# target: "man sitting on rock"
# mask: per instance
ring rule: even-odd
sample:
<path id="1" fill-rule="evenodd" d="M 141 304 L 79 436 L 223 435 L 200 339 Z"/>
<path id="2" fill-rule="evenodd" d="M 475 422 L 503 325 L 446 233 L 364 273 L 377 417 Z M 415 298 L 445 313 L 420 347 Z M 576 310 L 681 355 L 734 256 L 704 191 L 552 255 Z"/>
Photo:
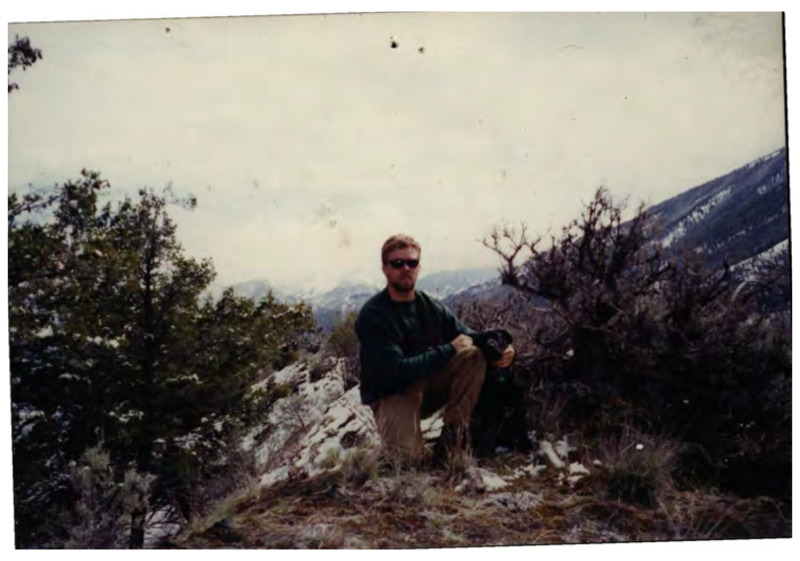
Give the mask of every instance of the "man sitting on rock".
<path id="1" fill-rule="evenodd" d="M 389 457 L 405 462 L 415 463 L 425 459 L 425 449 L 419 422 L 444 407 L 442 434 L 434 449 L 434 458 L 439 461 L 465 450 L 471 416 L 479 397 L 486 373 L 487 359 L 471 338 L 477 334 L 461 322 L 438 301 L 415 288 L 420 262 L 421 248 L 418 242 L 406 235 L 395 235 L 386 240 L 381 249 L 382 270 L 387 281 L 386 288 L 366 302 L 359 313 L 355 327 L 360 343 L 361 382 L 360 389 L 362 402 L 372 408 L 385 450 Z M 502 368 L 512 363 L 515 352 L 510 344 L 492 365 Z"/>

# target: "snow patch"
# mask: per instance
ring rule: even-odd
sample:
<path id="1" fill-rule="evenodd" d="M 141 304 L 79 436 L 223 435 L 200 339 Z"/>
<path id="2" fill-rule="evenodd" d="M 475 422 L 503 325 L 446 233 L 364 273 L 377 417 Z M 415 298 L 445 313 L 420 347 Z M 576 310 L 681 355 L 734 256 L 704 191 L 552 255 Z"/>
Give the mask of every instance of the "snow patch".
<path id="1" fill-rule="evenodd" d="M 566 437 L 565 437 L 555 443 L 554 449 L 556 453 L 560 458 L 565 459 L 568 457 L 569 453 L 577 449 L 569 444 Z"/>
<path id="2" fill-rule="evenodd" d="M 671 231 L 668 235 L 664 237 L 661 243 L 662 247 L 666 248 L 672 245 L 676 241 L 683 237 L 686 233 L 687 229 L 685 220 L 680 222 L 676 228 Z"/>
<path id="3" fill-rule="evenodd" d="M 539 451 L 548 461 L 552 466 L 558 469 L 562 469 L 566 466 L 563 460 L 562 460 L 554 449 L 552 444 L 548 441 L 543 440 L 539 444 Z"/>
<path id="4" fill-rule="evenodd" d="M 150 514 L 146 523 L 144 541 L 144 548 L 157 548 L 161 539 L 169 538 L 175 535 L 181 530 L 185 523 L 182 516 L 176 513 L 170 506 L 156 511 Z"/>
<path id="5" fill-rule="evenodd" d="M 442 415 L 442 411 L 439 411 L 430 417 L 420 421 L 420 426 L 423 437 L 424 440 L 429 441 L 434 440 L 439 437 L 444 423 Z"/>
<path id="6" fill-rule="evenodd" d="M 576 462 L 569 462 L 569 454 L 577 449 L 574 446 L 570 445 L 565 437 L 557 441 L 554 447 L 549 441 L 540 441 L 539 446 L 539 454 L 545 457 L 551 466 L 559 470 L 558 480 L 573 485 L 591 472 L 583 464 Z"/>
<path id="7" fill-rule="evenodd" d="M 731 267 L 731 271 L 742 274 L 745 280 L 756 280 L 758 270 L 759 266 L 762 262 L 767 261 L 776 257 L 780 254 L 789 250 L 789 240 L 787 239 L 776 244 L 770 248 L 759 254 L 746 260 L 739 262 Z"/>
<path id="8" fill-rule="evenodd" d="M 518 479 L 522 477 L 533 477 L 537 476 L 540 472 L 546 470 L 547 466 L 542 464 L 538 465 L 533 463 L 517 468 L 512 474 L 509 478 L 513 480 Z"/>
<path id="9" fill-rule="evenodd" d="M 488 470 L 482 468 L 478 468 L 478 472 L 482 480 L 487 491 L 493 491 L 505 487 L 509 485 L 508 481 L 507 481 L 498 475 Z"/>
<path id="10" fill-rule="evenodd" d="M 33 334 L 34 337 L 39 338 L 44 338 L 52 336 L 54 332 L 51 326 L 48 325 Z"/>
<path id="11" fill-rule="evenodd" d="M 669 235 L 665 236 L 661 242 L 662 247 L 669 247 L 676 241 L 684 236 L 689 226 L 696 224 L 706 218 L 712 210 L 731 195 L 733 186 L 729 186 L 717 193 L 704 204 L 696 208 L 679 222 Z"/>
<path id="12" fill-rule="evenodd" d="M 543 501 L 542 495 L 528 491 L 524 491 L 516 493 L 510 493 L 510 492 L 494 494 L 480 502 L 478 506 L 501 507 L 513 511 L 520 512 L 527 511 L 540 505 Z"/>
<path id="13" fill-rule="evenodd" d="M 482 493 L 502 488 L 507 486 L 508 482 L 498 475 L 484 468 L 471 467 L 466 470 L 464 479 L 455 487 L 455 491 L 459 493 Z"/>

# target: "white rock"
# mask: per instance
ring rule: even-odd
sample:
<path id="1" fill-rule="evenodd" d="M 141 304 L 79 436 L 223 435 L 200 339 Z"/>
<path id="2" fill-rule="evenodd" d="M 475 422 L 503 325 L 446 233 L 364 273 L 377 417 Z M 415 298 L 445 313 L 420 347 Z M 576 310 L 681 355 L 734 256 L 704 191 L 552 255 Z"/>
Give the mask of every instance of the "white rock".
<path id="1" fill-rule="evenodd" d="M 539 444 L 539 451 L 550 463 L 552 465 L 558 469 L 561 469 L 565 467 L 565 464 L 559 456 L 554 449 L 552 444 L 548 441 L 542 440 Z"/>
<path id="2" fill-rule="evenodd" d="M 374 447 L 379 440 L 371 409 L 361 404 L 359 389 L 357 385 L 345 393 L 344 389 L 342 364 L 339 360 L 332 370 L 315 382 L 309 382 L 305 366 L 292 365 L 273 375 L 275 381 L 299 382 L 297 393 L 277 401 L 269 414 L 268 423 L 273 429 L 267 439 L 257 447 L 257 460 L 264 470 L 261 480 L 263 486 L 289 477 L 290 472 L 302 471 L 312 476 L 331 467 L 324 461 L 336 454 L 341 460 L 347 449 L 356 445 Z M 253 439 L 252 434 L 244 445 L 252 445 Z"/>
<path id="3" fill-rule="evenodd" d="M 477 470 L 479 475 L 483 482 L 484 486 L 487 491 L 493 491 L 505 487 L 509 485 L 508 481 L 507 481 L 497 474 L 483 468 L 478 468 Z"/>
<path id="4" fill-rule="evenodd" d="M 559 457 L 565 460 L 568 458 L 569 453 L 577 449 L 569 444 L 566 437 L 556 442 L 554 446 L 555 451 Z"/>
<path id="5" fill-rule="evenodd" d="M 589 475 L 590 471 L 584 466 L 580 463 L 574 462 L 569 465 L 568 470 L 569 475 L 576 475 L 580 474 L 585 475 Z"/>

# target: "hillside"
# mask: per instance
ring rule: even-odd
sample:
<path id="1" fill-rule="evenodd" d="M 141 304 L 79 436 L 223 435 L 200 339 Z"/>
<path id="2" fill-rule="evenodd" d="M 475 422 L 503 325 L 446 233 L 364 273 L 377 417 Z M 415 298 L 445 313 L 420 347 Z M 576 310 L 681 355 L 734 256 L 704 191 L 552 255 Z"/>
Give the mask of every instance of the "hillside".
<path id="1" fill-rule="evenodd" d="M 377 459 L 378 439 L 371 411 L 360 403 L 358 387 L 348 383 L 348 359 L 312 354 L 264 378 L 253 388 L 286 387 L 288 395 L 276 401 L 264 423 L 246 435 L 242 447 L 255 458 L 251 484 L 205 515 L 187 524 L 178 535 L 158 539 L 161 529 L 151 528 L 151 545 L 178 548 L 408 548 L 790 537 L 791 533 L 790 460 L 786 455 L 787 383 L 787 353 L 772 339 L 781 339 L 780 325 L 767 323 L 761 332 L 751 316 L 746 323 L 724 305 L 703 313 L 686 331 L 673 330 L 656 344 L 674 343 L 681 352 L 651 361 L 647 342 L 627 365 L 623 354 L 603 357 L 604 346 L 585 363 L 572 362 L 576 347 L 549 349 L 542 356 L 551 366 L 523 363 L 532 396 L 530 437 L 536 448 L 529 454 L 497 448 L 490 458 L 460 458 L 441 468 L 400 469 Z M 662 236 L 655 242 L 669 250 L 699 252 L 714 269 L 726 262 L 744 275 L 756 268 L 759 260 L 788 251 L 788 205 L 785 149 L 652 207 L 650 214 L 662 225 Z M 435 275 L 419 286 L 439 293 L 455 312 L 479 303 L 519 308 L 513 292 L 485 269 Z M 695 440 L 656 430 L 641 433 L 624 414 L 619 423 L 614 416 L 626 406 L 646 417 L 656 407 L 695 425 Z M 592 399 L 614 431 L 598 435 L 566 423 L 570 406 L 581 410 Z M 356 309 L 372 288 L 353 285 L 325 294 L 323 311 Z M 627 394 L 598 394 L 598 388 L 615 386 L 617 373 L 632 363 L 630 391 L 653 390 L 646 407 L 626 401 Z M 577 363 L 576 375 L 605 357 L 613 373 L 599 372 L 596 379 L 560 380 L 549 370 Z M 427 442 L 436 440 L 442 424 L 436 416 L 421 425 Z M 728 432 L 702 431 L 711 422 Z M 686 385 L 673 385 L 672 377 L 688 380 Z M 732 405 L 723 420 L 720 405 Z M 646 329 L 655 330 L 658 322 L 644 323 Z M 766 338 L 748 340 L 750 333 Z M 751 359 L 749 351 L 764 352 Z"/>
<path id="2" fill-rule="evenodd" d="M 265 296 L 270 291 L 283 301 L 292 302 L 303 301 L 313 307 L 317 325 L 323 332 L 329 332 L 335 323 L 343 318 L 348 312 L 360 309 L 366 300 L 380 290 L 380 286 L 356 282 L 343 283 L 331 289 L 319 292 L 311 291 L 292 291 L 284 287 L 280 288 L 272 285 L 266 279 L 255 279 L 233 285 L 233 289 L 236 294 L 253 298 L 257 300 Z M 442 271 L 424 275 L 418 281 L 419 288 L 438 298 L 446 298 L 460 293 L 497 276 L 497 269 L 490 267 L 468 268 L 449 271 Z"/>
<path id="3" fill-rule="evenodd" d="M 649 213 L 661 222 L 663 228 L 662 245 L 678 250 L 684 247 L 703 253 L 711 266 L 720 266 L 724 260 L 730 265 L 749 259 L 771 249 L 789 238 L 789 209 L 786 149 L 784 148 L 748 164 L 725 175 L 694 188 L 650 208 Z"/>
<path id="4" fill-rule="evenodd" d="M 787 153 L 784 148 L 646 209 L 658 227 L 659 238 L 655 241 L 675 255 L 687 250 L 702 255 L 705 264 L 712 269 L 720 269 L 726 262 L 736 273 L 747 277 L 763 260 L 774 258 L 789 250 L 789 207 Z M 498 277 L 492 279 L 445 297 L 444 302 L 454 310 L 472 305 L 506 301 L 513 295 L 514 290 L 501 286 Z"/>
<path id="5" fill-rule="evenodd" d="M 783 148 L 720 177 L 693 188 L 647 209 L 648 213 L 658 222 L 660 233 L 659 244 L 677 253 L 687 249 L 704 255 L 706 263 L 713 268 L 721 267 L 725 261 L 731 266 L 748 261 L 753 266 L 759 255 L 772 256 L 788 248 L 789 232 L 789 215 L 787 151 Z M 422 276 L 417 283 L 419 288 L 442 300 L 454 310 L 473 304 L 502 301 L 510 297 L 511 290 L 500 286 L 497 267 L 484 267 L 444 271 Z M 232 286 L 238 294 L 261 298 L 271 289 L 280 298 L 290 301 L 304 300 L 313 307 L 319 325 L 325 333 L 349 311 L 356 310 L 381 287 L 358 283 L 347 283 L 321 293 L 303 293 L 272 287 L 268 281 L 262 279 L 240 283 Z"/>
<path id="6" fill-rule="evenodd" d="M 539 440 L 538 449 L 529 455 L 503 454 L 494 458 L 449 465 L 440 469 L 406 469 L 379 463 L 372 454 L 377 437 L 371 415 L 358 403 L 357 388 L 344 391 L 340 364 L 327 364 L 328 372 L 314 382 L 314 363 L 299 363 L 275 374 L 273 380 L 293 386 L 293 396 L 279 402 L 265 425 L 278 429 L 259 444 L 248 438 L 259 460 L 259 482 L 246 492 L 223 503 L 214 512 L 186 527 L 179 535 L 151 542 L 161 548 L 267 548 L 290 549 L 321 548 L 410 548 L 554 544 L 769 537 L 790 535 L 790 514 L 770 500 L 746 499 L 713 492 L 698 494 L 667 485 L 657 490 L 658 508 L 608 484 L 623 468 L 610 448 L 595 448 L 566 436 Z M 668 471 L 673 450 L 656 441 L 642 439 L 628 446 L 635 452 Z M 437 419 L 423 424 L 425 437 L 432 441 L 440 429 Z"/>

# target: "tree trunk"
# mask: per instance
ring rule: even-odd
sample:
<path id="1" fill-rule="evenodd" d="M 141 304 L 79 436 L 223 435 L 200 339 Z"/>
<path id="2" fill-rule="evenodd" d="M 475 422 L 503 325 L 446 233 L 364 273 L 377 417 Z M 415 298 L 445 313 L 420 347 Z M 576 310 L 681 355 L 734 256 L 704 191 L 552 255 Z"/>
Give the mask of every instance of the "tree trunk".
<path id="1" fill-rule="evenodd" d="M 145 524 L 146 514 L 146 509 L 142 508 L 137 508 L 131 515 L 131 523 L 128 548 L 133 549 L 142 549 L 144 545 Z"/>

